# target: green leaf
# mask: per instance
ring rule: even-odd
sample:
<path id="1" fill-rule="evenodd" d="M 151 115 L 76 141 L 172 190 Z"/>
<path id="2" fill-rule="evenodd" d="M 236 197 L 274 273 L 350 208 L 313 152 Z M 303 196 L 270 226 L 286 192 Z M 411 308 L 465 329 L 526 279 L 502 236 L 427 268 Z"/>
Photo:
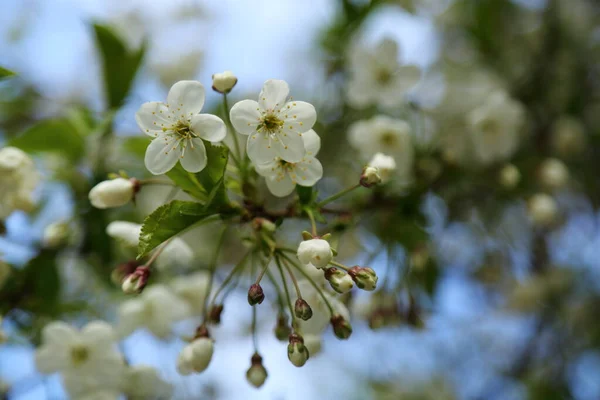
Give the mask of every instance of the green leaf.
<path id="1" fill-rule="evenodd" d="M 138 51 L 130 51 L 119 37 L 108 27 L 97 24 L 93 25 L 97 45 L 101 55 L 105 88 L 109 109 L 118 109 L 126 98 L 132 85 L 135 76 L 141 64 L 145 51 L 145 43 Z"/>
<path id="2" fill-rule="evenodd" d="M 227 147 L 211 144 L 210 142 L 204 141 L 206 149 L 208 160 L 207 166 L 203 170 L 196 174 L 199 181 L 209 194 L 212 190 L 224 176 L 228 159 L 229 152 Z"/>
<path id="3" fill-rule="evenodd" d="M 12 77 L 16 75 L 16 73 L 12 71 L 7 69 L 0 66 L 0 80 Z"/>
<path id="4" fill-rule="evenodd" d="M 190 195 L 206 203 L 207 197 L 207 192 L 197 179 L 195 174 L 191 173 L 187 171 L 178 163 L 173 169 L 165 174 L 180 188 Z"/>
<path id="5" fill-rule="evenodd" d="M 296 187 L 296 191 L 299 197 L 300 204 L 303 205 L 308 205 L 312 203 L 314 201 L 316 193 L 313 193 L 313 188 L 311 187 L 306 187 L 298 185 Z"/>
<path id="6" fill-rule="evenodd" d="M 52 152 L 61 153 L 72 161 L 77 161 L 85 153 L 84 140 L 77 129 L 72 123 L 65 119 L 49 119 L 41 122 L 31 127 L 24 132 L 9 141 L 9 145 L 19 148 L 27 152 Z"/>
<path id="7" fill-rule="evenodd" d="M 122 146 L 126 152 L 131 154 L 134 156 L 143 160 L 145 155 L 146 150 L 150 142 L 149 137 L 139 136 L 135 136 L 133 137 L 129 137 L 122 139 Z"/>
<path id="8" fill-rule="evenodd" d="M 51 251 L 42 251 L 39 255 L 32 259 L 26 266 L 23 271 L 23 285 L 21 289 L 21 293 L 24 299 L 24 303 L 20 307 L 42 314 L 47 314 L 51 315 L 58 312 L 57 307 L 59 302 L 61 282 L 56 261 L 56 254 Z"/>
<path id="9" fill-rule="evenodd" d="M 159 245 L 165 241 L 198 223 L 215 212 L 210 211 L 201 203 L 187 201 L 175 200 L 158 208 L 153 212 L 144 220 L 139 240 L 138 253 L 138 259 L 142 258 Z"/>

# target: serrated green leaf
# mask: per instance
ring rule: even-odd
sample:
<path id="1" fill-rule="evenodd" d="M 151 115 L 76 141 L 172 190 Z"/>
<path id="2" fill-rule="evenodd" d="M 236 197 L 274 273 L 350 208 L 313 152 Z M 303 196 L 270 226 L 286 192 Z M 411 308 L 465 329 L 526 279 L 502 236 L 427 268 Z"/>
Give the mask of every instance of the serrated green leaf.
<path id="1" fill-rule="evenodd" d="M 0 80 L 7 78 L 9 78 L 16 75 L 16 73 L 12 71 L 7 69 L 0 66 Z"/>
<path id="2" fill-rule="evenodd" d="M 202 202 L 206 202 L 208 196 L 207 192 L 197 179 L 196 175 L 187 171 L 178 163 L 175 167 L 165 174 L 180 188 L 190 195 L 202 201 Z"/>
<path id="3" fill-rule="evenodd" d="M 145 51 L 145 44 L 137 51 L 130 51 L 123 42 L 109 27 L 97 24 L 93 26 L 96 39 L 96 43 L 100 52 L 101 56 L 106 96 L 108 103 L 109 109 L 118 109 L 126 98 L 132 85 L 135 76 L 141 64 Z"/>
<path id="4" fill-rule="evenodd" d="M 43 121 L 33 126 L 9 141 L 9 145 L 19 148 L 27 152 L 55 152 L 63 154 L 72 161 L 76 161 L 85 153 L 84 140 L 76 128 L 67 119 L 53 119 Z"/>
<path id="5" fill-rule="evenodd" d="M 139 240 L 138 253 L 138 259 L 142 258 L 159 245 L 170 238 L 178 234 L 203 220 L 215 213 L 207 210 L 203 204 L 195 202 L 175 200 L 158 208 L 153 212 L 144 220 Z"/>
<path id="6" fill-rule="evenodd" d="M 207 167 L 194 175 L 211 198 L 207 204 L 216 209 L 227 206 L 229 203 L 224 185 L 224 177 L 229 155 L 228 147 L 211 144 L 210 142 L 204 141 L 208 159 Z"/>

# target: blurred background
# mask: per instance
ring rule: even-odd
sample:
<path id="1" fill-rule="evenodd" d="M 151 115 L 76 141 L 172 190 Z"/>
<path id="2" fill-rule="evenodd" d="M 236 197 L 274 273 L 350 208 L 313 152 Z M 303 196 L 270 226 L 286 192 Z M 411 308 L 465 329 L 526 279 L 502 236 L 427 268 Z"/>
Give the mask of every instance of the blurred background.
<path id="1" fill-rule="evenodd" d="M 171 84 L 182 79 L 197 79 L 209 88 L 212 74 L 231 69 L 239 79 L 229 102 L 256 97 L 265 79 L 286 79 L 295 99 L 310 101 L 317 110 L 324 178 L 316 186 L 325 196 L 355 182 L 370 156 L 351 132 L 362 129 L 376 136 L 377 125 L 356 125 L 382 115 L 407 122 L 409 149 L 381 137 L 376 151 L 392 151 L 398 165 L 397 177 L 381 190 L 353 196 L 347 203 L 349 216 L 338 216 L 329 226 L 340 235 L 338 251 L 347 264 L 371 265 L 381 277 L 377 292 L 346 297 L 355 333 L 348 342 L 324 334 L 322 351 L 299 370 L 288 362 L 284 344 L 272 336 L 275 314 L 267 308 L 259 315 L 260 349 L 270 377 L 261 389 L 252 388 L 244 378 L 253 346 L 248 334 L 251 321 L 244 285 L 229 295 L 222 324 L 213 332 L 217 345 L 211 367 L 201 375 L 181 378 L 174 365 L 183 341 L 175 336 L 164 341 L 141 329 L 121 341 L 120 348 L 130 364 L 152 364 L 173 387 L 175 399 L 563 399 L 600 400 L 600 214 L 600 5 L 594 0 L 313 0 L 307 1 L 157 0 L 2 0 L 0 16 L 0 65 L 17 74 L 0 82 L 0 133 L 3 144 L 18 147 L 33 155 L 42 179 L 35 189 L 33 210 L 17 210 L 4 217 L 0 254 L 24 286 L 0 285 L 0 314 L 7 341 L 0 345 L 0 399 L 68 399 L 59 377 L 36 373 L 34 355 L 41 327 L 53 320 L 65 320 L 79 326 L 92 319 L 117 320 L 117 307 L 125 297 L 110 281 L 111 269 L 131 256 L 104 234 L 108 220 L 140 221 L 170 196 L 168 187 L 142 191 L 136 205 L 108 212 L 91 209 L 87 197 L 88 189 L 111 172 L 125 170 L 133 177 L 149 176 L 142 165 L 144 146 L 134 115 L 142 102 L 164 99 Z M 123 104 L 114 108 L 106 91 L 106 71 L 94 25 L 110 28 L 122 42 L 124 57 L 109 60 L 117 71 L 127 70 L 136 54 L 144 54 Z M 399 65 L 419 68 L 418 80 L 401 92 L 384 91 L 390 79 L 377 74 L 372 84 L 364 84 L 368 70 L 387 67 L 386 56 Z M 200 228 L 183 236 L 198 258 L 196 269 L 205 267 L 215 245 L 214 232 Z M 220 116 L 220 95 L 207 90 L 207 110 Z M 284 225 L 283 232 L 294 244 L 305 224 Z M 231 237 L 223 268 L 232 264 L 240 242 Z M 198 321 L 178 321 L 174 331 L 184 336 Z M 390 42 L 397 44 L 398 54 L 381 47 Z M 27 283 L 32 273 L 39 284 Z M 110 114 L 110 127 L 102 126 Z M 173 276 L 157 275 L 166 282 Z"/>

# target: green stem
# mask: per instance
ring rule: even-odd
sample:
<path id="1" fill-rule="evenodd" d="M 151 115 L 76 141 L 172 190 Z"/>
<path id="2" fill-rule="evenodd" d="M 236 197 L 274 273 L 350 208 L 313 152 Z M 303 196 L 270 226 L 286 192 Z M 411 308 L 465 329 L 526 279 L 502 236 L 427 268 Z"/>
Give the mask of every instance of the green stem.
<path id="1" fill-rule="evenodd" d="M 225 226 L 222 231 L 220 235 L 214 255 L 209 266 L 209 280 L 207 289 L 204 297 L 203 308 L 203 312 L 202 314 L 204 318 L 206 317 L 208 308 L 208 302 L 214 279 L 214 277 L 221 248 L 225 240 L 225 234 L 227 230 L 227 226 Z"/>
<path id="2" fill-rule="evenodd" d="M 235 275 L 242 267 L 245 263 L 247 259 L 252 252 L 253 251 L 248 251 L 240 261 L 232 270 L 223 282 L 213 297 L 212 302 L 211 300 L 211 305 L 214 305 L 216 300 L 218 296 L 231 280 Z"/>
<path id="3" fill-rule="evenodd" d="M 340 263 L 333 260 L 332 260 L 328 263 L 330 264 L 338 267 L 341 268 L 347 272 L 351 269 L 350 268 Z"/>
<path id="4" fill-rule="evenodd" d="M 306 208 L 305 211 L 308 216 L 311 223 L 312 232 L 312 236 L 314 237 L 317 236 L 317 231 L 316 222 L 314 216 L 314 215 L 311 209 Z"/>
<path id="5" fill-rule="evenodd" d="M 317 207 L 322 207 L 329 203 L 334 201 L 342 197 L 356 189 L 362 186 L 358 183 L 358 184 L 354 185 L 335 194 L 325 199 L 318 203 L 317 202 Z"/>
<path id="6" fill-rule="evenodd" d="M 295 319 L 296 319 L 291 301 L 291 299 L 283 270 L 279 257 L 275 257 L 275 260 L 279 270 L 284 288 L 289 309 L 292 323 L 292 328 L 295 329 Z"/>
<path id="7" fill-rule="evenodd" d="M 229 131 L 231 132 L 234 144 L 235 151 L 234 160 L 239 169 L 242 176 L 245 176 L 245 165 L 242 164 L 242 154 L 239 143 L 236 130 L 234 129 L 230 119 L 228 101 L 227 94 L 223 94 L 223 98 L 224 118 Z"/>
<path id="8" fill-rule="evenodd" d="M 297 296 L 298 299 L 302 299 L 302 297 L 300 289 L 296 278 L 294 275 L 292 270 L 290 266 L 284 261 L 283 264 L 286 268 L 289 274 L 295 288 Z"/>
<path id="9" fill-rule="evenodd" d="M 256 326 L 257 328 L 257 308 L 259 307 L 251 307 L 252 309 L 252 323 L 251 327 L 253 343 L 254 351 L 256 353 L 258 352 L 258 348 L 257 331 Z"/>

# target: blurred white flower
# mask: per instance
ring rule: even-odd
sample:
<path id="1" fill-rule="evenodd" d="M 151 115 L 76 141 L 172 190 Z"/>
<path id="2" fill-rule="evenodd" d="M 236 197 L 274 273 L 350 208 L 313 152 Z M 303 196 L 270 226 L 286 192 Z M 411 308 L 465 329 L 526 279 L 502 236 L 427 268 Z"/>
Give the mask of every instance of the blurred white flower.
<path id="1" fill-rule="evenodd" d="M 177 364 L 177 369 L 180 374 L 185 375 L 189 375 L 193 373 L 200 373 L 207 369 L 213 356 L 214 344 L 212 339 L 205 337 L 201 337 L 194 340 L 183 348 L 178 357 Z"/>
<path id="2" fill-rule="evenodd" d="M 541 163 L 539 170 L 539 177 L 542 185 L 550 189 L 559 189 L 564 187 L 568 183 L 569 177 L 569 171 L 565 164 L 561 160 L 554 158 L 548 158 Z"/>
<path id="3" fill-rule="evenodd" d="M 36 351 L 35 358 L 37 369 L 44 374 L 61 372 L 66 390 L 70 393 L 72 398 L 84 399 L 86 394 L 99 391 L 118 395 L 121 381 L 125 366 L 122 356 L 115 348 L 116 344 L 114 331 L 110 325 L 101 321 L 94 321 L 87 324 L 80 332 L 63 322 L 55 321 L 44 327 L 42 334 L 42 344 Z"/>
<path id="4" fill-rule="evenodd" d="M 181 54 L 173 54 L 172 57 L 161 57 L 157 54 L 151 61 L 150 69 L 158 76 L 161 82 L 166 88 L 183 79 L 193 79 L 196 75 L 204 59 L 204 52 L 198 49 L 194 49 Z M 164 48 L 159 48 L 154 53 L 164 53 Z"/>
<path id="5" fill-rule="evenodd" d="M 4 219 L 14 211 L 18 210 L 31 211 L 33 207 L 32 193 L 39 181 L 39 175 L 36 169 L 33 161 L 26 153 L 19 149 L 14 147 L 5 147 L 0 150 L 0 220 Z"/>
<path id="6" fill-rule="evenodd" d="M 322 269 L 327 267 L 333 256 L 333 253 L 329 242 L 323 239 L 311 239 L 300 242 L 297 252 L 298 259 L 304 264 L 311 264 L 316 268 Z"/>
<path id="7" fill-rule="evenodd" d="M 127 367 L 124 376 L 123 386 L 122 390 L 126 394 L 128 399 L 135 400 L 144 400 L 148 399 L 165 400 L 172 398 L 173 389 L 172 385 L 162 379 L 157 370 L 153 367 L 145 365 L 138 365 Z"/>
<path id="8" fill-rule="evenodd" d="M 483 104 L 471 111 L 467 116 L 468 131 L 472 142 L 475 156 L 479 162 L 486 164 L 507 159 L 516 151 L 520 140 L 521 129 L 525 120 L 525 112 L 522 104 L 512 99 L 504 91 L 498 91 L 489 95 Z"/>
<path id="9" fill-rule="evenodd" d="M 585 129 L 581 121 L 572 117 L 564 116 L 555 121 L 553 125 L 552 124 L 550 141 L 553 149 L 559 155 L 564 157 L 579 153 L 584 149 L 586 142 Z"/>
<path id="10" fill-rule="evenodd" d="M 413 87 L 419 79 L 421 74 L 419 68 L 415 66 L 402 66 L 398 61 L 399 53 L 397 43 L 390 39 L 383 39 L 373 50 L 362 47 L 357 47 L 351 50 L 350 59 L 350 70 L 351 76 L 347 86 L 347 95 L 349 103 L 355 108 L 364 108 L 373 104 L 380 105 L 386 108 L 394 108 L 402 105 L 405 92 Z"/>
<path id="11" fill-rule="evenodd" d="M 177 266 L 186 267 L 190 267 L 195 255 L 190 246 L 181 238 L 175 237 L 166 245 L 161 254 L 157 257 L 155 265 L 160 269 L 169 269 Z M 106 231 L 109 236 L 120 241 L 127 246 L 137 249 L 142 225 L 125 221 L 113 221 L 107 225 Z"/>
<path id="12" fill-rule="evenodd" d="M 97 208 L 103 209 L 122 206 L 128 203 L 133 199 L 136 189 L 136 184 L 134 180 L 126 179 L 120 177 L 118 178 L 104 181 L 99 183 L 90 190 L 89 195 L 89 199 L 92 205 Z"/>
<path id="13" fill-rule="evenodd" d="M 396 163 L 393 157 L 388 156 L 382 153 L 376 153 L 371 159 L 368 164 L 369 167 L 373 167 L 377 169 L 379 177 L 381 178 L 381 182 L 384 183 L 388 181 L 396 168 Z"/>
<path id="14" fill-rule="evenodd" d="M 127 336 L 139 328 L 146 328 L 156 336 L 162 339 L 168 338 L 171 333 L 173 324 L 190 316 L 190 309 L 186 302 L 181 299 L 174 293 L 165 286 L 161 284 L 148 286 L 137 298 L 127 300 L 120 304 L 118 309 L 119 321 L 117 327 L 121 336 Z"/>
<path id="15" fill-rule="evenodd" d="M 507 189 L 511 189 L 515 187 L 519 182 L 521 178 L 520 172 L 518 168 L 512 164 L 506 164 L 501 170 L 499 174 L 499 181 L 501 185 Z"/>
<path id="16" fill-rule="evenodd" d="M 257 173 L 265 178 L 267 186 L 270 192 L 276 196 L 283 197 L 292 193 L 297 183 L 299 186 L 311 187 L 322 178 L 323 170 L 321 163 L 315 157 L 320 148 L 320 138 L 313 129 L 302 134 L 306 154 L 299 162 L 288 162 L 278 157 L 266 163 L 255 166 Z"/>
<path id="17" fill-rule="evenodd" d="M 248 135 L 247 148 L 247 153 L 251 160 L 257 164 L 261 164 L 273 161 L 277 157 L 285 161 L 294 163 L 299 162 L 305 157 L 305 147 L 302 135 L 313 127 L 317 117 L 315 109 L 311 104 L 305 102 L 289 100 L 289 86 L 284 80 L 267 80 L 260 93 L 258 102 L 253 100 L 244 100 L 235 104 L 230 111 L 231 122 L 236 130 L 243 135 Z"/>
<path id="18" fill-rule="evenodd" d="M 181 298 L 186 301 L 192 311 L 196 316 L 202 313 L 204 305 L 204 301 L 206 296 L 210 281 L 210 275 L 206 272 L 201 271 L 190 275 L 180 276 L 176 277 L 170 284 L 175 294 L 176 294 Z"/>
<path id="19" fill-rule="evenodd" d="M 529 216 L 534 224 L 542 226 L 548 225 L 555 221 L 558 213 L 558 206 L 554 198 L 549 195 L 542 193 L 537 193 L 529 199 L 528 206 Z"/>
<path id="20" fill-rule="evenodd" d="M 179 81 L 172 86 L 167 97 L 167 103 L 157 102 L 149 102 L 142 104 L 136 115 L 136 120 L 141 130 L 149 136 L 154 138 L 147 149 L 145 157 L 146 168 L 155 175 L 163 174 L 171 170 L 179 160 L 183 168 L 190 172 L 198 172 L 205 168 L 207 161 L 206 149 L 202 139 L 212 142 L 220 142 L 226 137 L 226 128 L 224 122 L 219 118 L 213 115 L 200 113 L 205 101 L 205 93 L 204 86 L 198 81 Z"/>

